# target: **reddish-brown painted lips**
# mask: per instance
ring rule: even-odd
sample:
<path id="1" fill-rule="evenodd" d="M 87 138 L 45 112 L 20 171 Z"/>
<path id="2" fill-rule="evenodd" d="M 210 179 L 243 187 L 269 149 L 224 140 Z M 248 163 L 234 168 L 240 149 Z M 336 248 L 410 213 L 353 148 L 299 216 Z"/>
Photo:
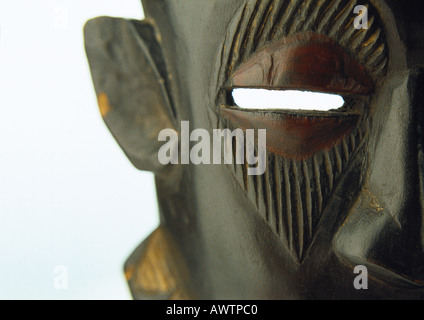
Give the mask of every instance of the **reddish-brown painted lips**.
<path id="1" fill-rule="evenodd" d="M 345 49 L 327 36 L 309 32 L 294 35 L 273 43 L 262 49 L 237 68 L 229 80 L 227 88 L 256 88 L 278 90 L 297 90 L 321 92 L 339 94 L 369 94 L 373 88 L 373 83 L 367 74 L 364 67 L 346 53 Z M 289 112 L 281 110 L 277 111 L 251 110 L 225 106 L 220 108 L 220 116 L 232 122 L 232 126 L 244 129 L 267 129 L 267 148 L 269 152 L 291 159 L 305 159 L 322 150 L 328 150 L 341 143 L 344 138 L 354 129 L 358 126 L 360 115 L 339 112 L 323 113 L 297 114 L 293 111 Z"/>
<path id="2" fill-rule="evenodd" d="M 367 75 L 364 67 L 346 53 L 344 49 L 333 40 L 324 35 L 307 32 L 291 36 L 271 44 L 258 52 L 236 69 L 229 82 L 229 87 L 281 89 L 296 89 L 310 91 L 355 94 L 365 94 L 370 92 L 373 88 L 371 79 Z"/>
<path id="3" fill-rule="evenodd" d="M 302 116 L 291 114 L 263 111 L 247 111 L 235 108 L 221 108 L 221 116 L 232 122 L 232 125 L 243 130 L 250 129 L 267 129 L 267 151 L 277 154 L 286 158 L 297 159 L 305 159 L 322 150 L 328 150 L 341 142 L 357 125 L 360 116 L 341 116 L 337 115 L 331 116 Z"/>

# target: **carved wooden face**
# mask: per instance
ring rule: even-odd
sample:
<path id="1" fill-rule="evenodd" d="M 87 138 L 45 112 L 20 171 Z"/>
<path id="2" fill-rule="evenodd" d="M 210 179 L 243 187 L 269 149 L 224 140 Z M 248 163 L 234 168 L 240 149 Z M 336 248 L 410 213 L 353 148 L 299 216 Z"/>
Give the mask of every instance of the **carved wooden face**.
<path id="1" fill-rule="evenodd" d="M 179 166 L 180 174 L 157 173 L 158 196 L 164 223 L 174 235 L 187 261 L 192 280 L 191 284 L 200 298 L 423 298 L 424 273 L 423 238 L 423 176 L 422 105 L 424 25 L 420 20 L 415 1 L 404 1 L 402 6 L 394 1 L 367 0 L 200 0 L 144 0 L 143 4 L 147 18 L 154 20 L 160 34 L 160 45 L 166 66 L 165 79 L 174 122 L 189 121 L 192 128 L 217 129 L 267 129 L 267 170 L 262 176 L 248 176 L 247 165 L 195 166 Z M 310 111 L 275 109 L 246 110 L 235 104 L 231 94 L 235 88 L 311 91 L 338 94 L 345 99 L 343 108 L 329 111 Z M 353 285 L 356 265 L 367 265 L 370 276 L 369 290 L 357 291 Z M 357 29 L 354 22 L 358 15 L 353 12 L 357 5 L 366 6 L 368 14 L 368 29 Z"/>

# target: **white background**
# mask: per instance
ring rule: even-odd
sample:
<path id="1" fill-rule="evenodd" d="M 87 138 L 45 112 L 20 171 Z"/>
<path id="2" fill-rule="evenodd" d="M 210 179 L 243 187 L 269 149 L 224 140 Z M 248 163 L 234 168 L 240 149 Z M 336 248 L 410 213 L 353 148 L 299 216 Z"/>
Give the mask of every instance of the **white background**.
<path id="1" fill-rule="evenodd" d="M 0 0 L 0 255 L 0 299 L 130 299 L 123 273 L 123 263 L 133 250 L 158 224 L 156 197 L 152 174 L 135 170 L 116 144 L 100 117 L 84 51 L 82 31 L 84 23 L 90 18 L 105 15 L 141 19 L 143 15 L 140 0 Z M 54 286 L 56 266 L 65 266 L 68 273 L 68 290 L 57 290 Z"/>

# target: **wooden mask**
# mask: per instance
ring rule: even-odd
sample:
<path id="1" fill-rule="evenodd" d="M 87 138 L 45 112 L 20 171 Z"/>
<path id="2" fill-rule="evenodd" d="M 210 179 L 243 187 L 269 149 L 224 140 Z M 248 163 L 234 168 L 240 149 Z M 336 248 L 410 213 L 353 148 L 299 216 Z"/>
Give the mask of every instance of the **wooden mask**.
<path id="1" fill-rule="evenodd" d="M 142 0 L 146 19 L 141 21 L 102 17 L 89 21 L 85 28 L 86 48 L 101 113 L 107 125 L 130 160 L 137 168 L 155 173 L 162 225 L 128 259 L 125 270 L 134 297 L 140 299 L 188 298 L 217 299 L 424 299 L 423 150 L 423 100 L 424 26 L 417 1 L 348 0 Z M 161 164 L 157 156 L 162 143 L 157 139 L 163 129 L 173 129 L 183 139 L 182 122 L 211 132 L 216 129 L 266 130 L 266 171 L 261 175 L 248 175 L 248 163 L 235 163 L 218 165 L 198 164 Z M 328 111 L 269 109 L 248 110 L 236 105 L 232 93 L 235 88 L 310 91 L 342 95 L 346 103 L 342 108 Z M 366 266 L 369 276 L 367 290 L 358 290 L 354 285 L 356 266 Z M 354 10 L 360 4 L 369 18 L 364 28 L 357 26 L 358 13 Z"/>

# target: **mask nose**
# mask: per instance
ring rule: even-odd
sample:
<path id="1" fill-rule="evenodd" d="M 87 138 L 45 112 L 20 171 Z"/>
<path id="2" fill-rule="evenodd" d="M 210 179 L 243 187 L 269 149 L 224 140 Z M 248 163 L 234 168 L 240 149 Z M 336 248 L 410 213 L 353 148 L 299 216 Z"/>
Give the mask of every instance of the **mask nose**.
<path id="1" fill-rule="evenodd" d="M 397 287 L 415 288 L 424 286 L 424 174 L 424 69 L 415 69 L 397 79 L 382 95 L 383 99 L 378 99 L 377 110 L 373 116 L 370 142 L 368 153 L 368 179 L 348 217 L 335 238 L 335 248 L 339 258 L 349 262 L 352 266 L 360 264 L 369 266 L 369 271 L 376 278 L 387 282 Z"/>

